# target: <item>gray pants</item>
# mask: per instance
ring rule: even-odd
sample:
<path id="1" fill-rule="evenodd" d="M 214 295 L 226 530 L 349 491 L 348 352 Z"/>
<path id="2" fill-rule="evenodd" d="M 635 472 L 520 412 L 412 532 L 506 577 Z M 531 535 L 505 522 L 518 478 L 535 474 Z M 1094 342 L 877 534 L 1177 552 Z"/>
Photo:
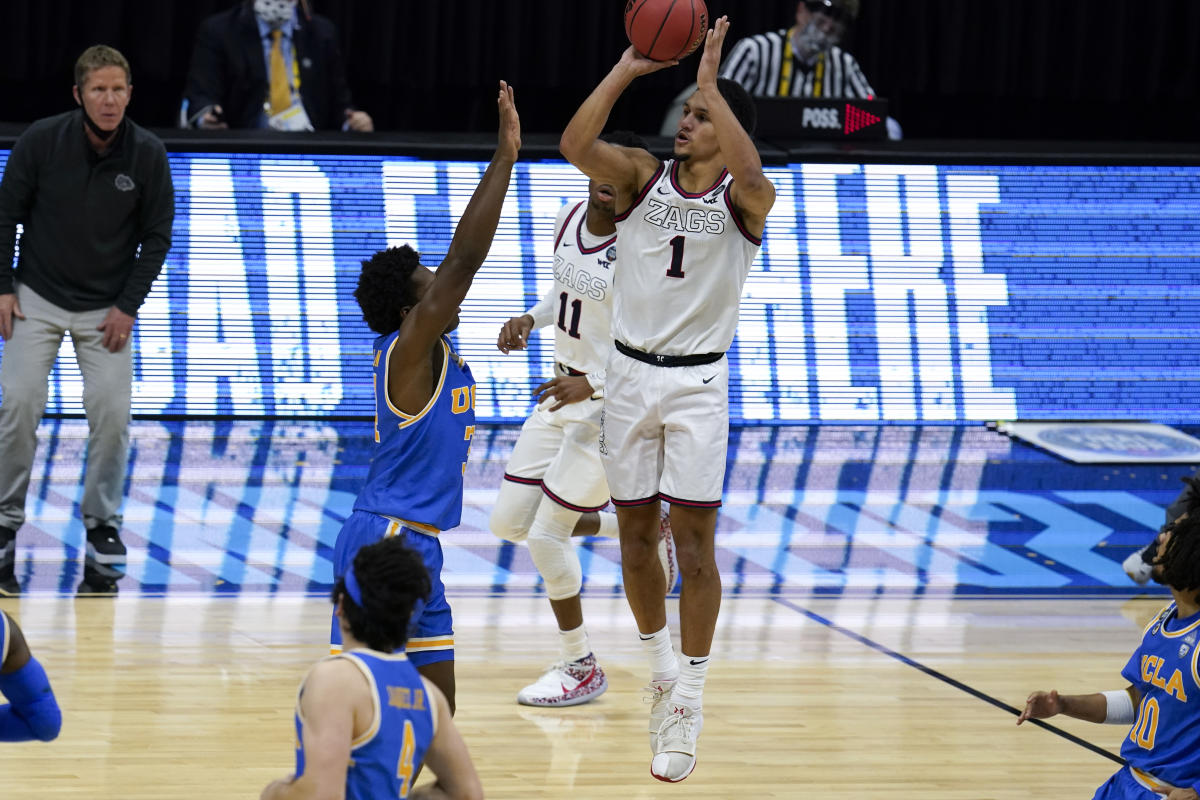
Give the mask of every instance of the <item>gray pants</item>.
<path id="1" fill-rule="evenodd" d="M 36 449 L 36 430 L 45 409 L 48 393 L 48 379 L 65 333 L 69 331 L 84 384 L 83 403 L 89 425 L 86 468 L 81 513 L 86 528 L 107 524 L 119 528 L 123 519 L 120 513 L 128 459 L 128 432 L 132 387 L 132 343 L 112 354 L 102 346 L 103 334 L 98 328 L 109 309 L 73 313 L 51 303 L 20 284 L 15 290 L 25 320 L 14 318 L 12 337 L 4 345 L 0 368 L 0 525 L 16 530 L 25 520 L 25 502 Z"/>

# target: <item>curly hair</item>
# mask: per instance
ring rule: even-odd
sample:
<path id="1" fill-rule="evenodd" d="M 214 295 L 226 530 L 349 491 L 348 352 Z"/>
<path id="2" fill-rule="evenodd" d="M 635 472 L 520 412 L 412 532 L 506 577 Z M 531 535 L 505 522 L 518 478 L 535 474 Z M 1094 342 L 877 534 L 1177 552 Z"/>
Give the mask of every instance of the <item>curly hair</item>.
<path id="1" fill-rule="evenodd" d="M 361 606 L 351 597 L 345 587 L 345 577 L 338 578 L 332 593 L 332 601 L 342 600 L 343 615 L 354 637 L 376 651 L 393 652 L 402 648 L 407 642 L 410 619 L 418 603 L 426 601 L 431 591 L 431 581 L 420 554 L 405 545 L 402 537 L 392 536 L 361 548 L 354 557 L 353 568 L 362 596 Z"/>
<path id="2" fill-rule="evenodd" d="M 381 335 L 388 335 L 399 329 L 403 318 L 402 309 L 414 305 L 417 301 L 412 279 L 414 271 L 420 264 L 420 256 L 412 247 L 405 245 L 381 250 L 362 262 L 362 269 L 354 295 L 363 313 L 363 318 L 371 329 Z"/>
<path id="3" fill-rule="evenodd" d="M 743 86 L 734 80 L 726 78 L 717 78 L 717 84 L 718 90 L 729 106 L 735 117 L 747 134 L 753 135 L 757 124 L 757 108 L 751 96 Z"/>
<path id="4" fill-rule="evenodd" d="M 1192 491 L 1187 511 L 1170 525 L 1170 536 L 1158 561 L 1162 573 L 1160 582 L 1180 591 L 1191 591 L 1200 589 L 1200 480 L 1193 478 L 1184 478 Z"/>

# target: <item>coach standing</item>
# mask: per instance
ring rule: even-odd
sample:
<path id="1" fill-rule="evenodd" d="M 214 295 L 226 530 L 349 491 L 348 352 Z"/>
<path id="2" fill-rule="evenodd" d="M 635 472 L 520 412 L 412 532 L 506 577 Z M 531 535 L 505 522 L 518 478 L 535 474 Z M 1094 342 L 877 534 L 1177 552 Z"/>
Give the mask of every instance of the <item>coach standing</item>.
<path id="1" fill-rule="evenodd" d="M 116 49 L 99 45 L 88 48 L 76 61 L 73 93 L 79 109 L 34 122 L 15 143 L 0 184 L 0 335 L 5 340 L 0 371 L 0 596 L 21 591 L 14 573 L 16 532 L 25 519 L 25 501 L 36 448 L 36 429 L 46 405 L 48 377 L 65 333 L 69 332 L 84 381 L 83 403 L 89 426 L 86 473 L 80 510 L 86 530 L 86 560 L 80 594 L 112 594 L 124 572 L 126 550 L 119 534 L 127 462 L 132 376 L 131 336 L 138 312 L 169 250 L 175 201 L 165 149 L 160 139 L 124 117 L 132 90 L 129 63 Z M 24 225 L 15 272 L 11 271 L 18 223 Z"/>

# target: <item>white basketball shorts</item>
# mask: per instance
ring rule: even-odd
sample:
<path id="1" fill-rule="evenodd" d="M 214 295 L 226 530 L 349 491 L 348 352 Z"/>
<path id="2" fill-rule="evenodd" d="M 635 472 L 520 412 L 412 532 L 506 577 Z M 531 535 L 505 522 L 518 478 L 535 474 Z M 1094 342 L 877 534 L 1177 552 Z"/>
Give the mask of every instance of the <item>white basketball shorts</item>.
<path id="1" fill-rule="evenodd" d="M 562 506 L 583 512 L 597 511 L 608 504 L 609 489 L 599 452 L 598 443 L 603 405 L 601 399 L 590 399 L 568 405 L 554 412 L 546 410 L 553 402 L 539 405 L 525 421 L 506 468 L 505 479 L 519 483 L 540 484 L 544 492 Z"/>
<path id="2" fill-rule="evenodd" d="M 657 366 L 634 359 L 614 350 L 607 369 L 600 449 L 614 505 L 640 505 L 660 498 L 672 503 L 700 507 L 719 507 L 721 500 L 728 445 L 729 425 L 727 356 L 706 365 L 671 367 Z"/>

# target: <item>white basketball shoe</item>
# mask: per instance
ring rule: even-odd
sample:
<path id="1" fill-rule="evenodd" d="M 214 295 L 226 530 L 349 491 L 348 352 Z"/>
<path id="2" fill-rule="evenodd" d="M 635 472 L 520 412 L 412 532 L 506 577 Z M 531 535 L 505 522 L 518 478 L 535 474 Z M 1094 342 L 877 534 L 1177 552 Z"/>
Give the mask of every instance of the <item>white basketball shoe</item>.
<path id="1" fill-rule="evenodd" d="M 518 703 L 523 705 L 547 707 L 562 707 L 576 705 L 591 701 L 606 691 L 607 682 L 603 669 L 597 664 L 593 653 L 584 658 L 569 662 L 559 662 L 551 666 L 537 681 L 521 690 L 517 696 Z"/>
<path id="2" fill-rule="evenodd" d="M 678 563 L 676 557 L 676 550 L 668 510 L 664 508 L 661 516 L 658 546 L 658 553 L 666 581 L 666 594 L 668 595 L 672 592 L 679 577 Z"/>
<path id="3" fill-rule="evenodd" d="M 659 729 L 656 753 L 651 763 L 651 773 L 656 779 L 672 783 L 682 781 L 692 773 L 696 764 L 697 741 L 703 725 L 702 711 L 674 702 L 668 702 L 668 711 Z"/>
<path id="4" fill-rule="evenodd" d="M 651 704 L 648 732 L 651 749 L 653 753 L 658 753 L 658 742 L 659 730 L 667 716 L 671 696 L 675 683 L 675 679 L 652 681 L 643 690 L 646 694 L 643 701 Z"/>

